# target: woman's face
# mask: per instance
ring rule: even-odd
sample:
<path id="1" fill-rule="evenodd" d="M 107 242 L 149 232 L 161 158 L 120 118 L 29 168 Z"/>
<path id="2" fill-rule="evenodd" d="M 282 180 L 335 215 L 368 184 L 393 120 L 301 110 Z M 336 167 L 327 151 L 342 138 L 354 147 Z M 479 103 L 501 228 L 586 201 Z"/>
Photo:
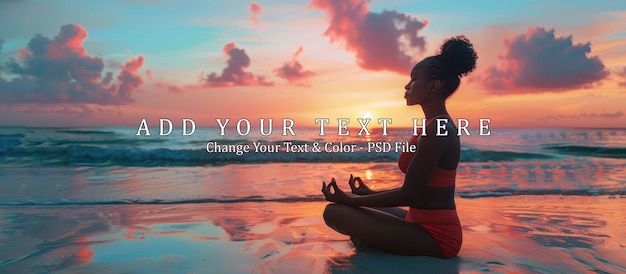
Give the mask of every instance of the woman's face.
<path id="1" fill-rule="evenodd" d="M 424 97 L 428 95 L 428 85 L 430 81 L 423 69 L 424 65 L 424 60 L 415 66 L 412 71 L 410 77 L 411 77 L 405 88 L 404 98 L 407 100 L 407 105 L 413 105 L 423 103 Z"/>

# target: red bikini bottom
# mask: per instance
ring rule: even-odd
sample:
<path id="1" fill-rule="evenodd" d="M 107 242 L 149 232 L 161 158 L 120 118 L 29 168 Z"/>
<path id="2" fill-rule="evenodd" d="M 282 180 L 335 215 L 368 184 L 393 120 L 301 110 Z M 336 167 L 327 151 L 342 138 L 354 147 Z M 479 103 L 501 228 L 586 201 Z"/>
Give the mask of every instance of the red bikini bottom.
<path id="1" fill-rule="evenodd" d="M 459 253 L 462 243 L 462 228 L 457 213 L 455 209 L 422 209 L 410 207 L 406 219 L 406 220 L 417 224 L 426 230 L 435 240 L 443 252 L 445 258 L 450 258 L 454 257 Z"/>

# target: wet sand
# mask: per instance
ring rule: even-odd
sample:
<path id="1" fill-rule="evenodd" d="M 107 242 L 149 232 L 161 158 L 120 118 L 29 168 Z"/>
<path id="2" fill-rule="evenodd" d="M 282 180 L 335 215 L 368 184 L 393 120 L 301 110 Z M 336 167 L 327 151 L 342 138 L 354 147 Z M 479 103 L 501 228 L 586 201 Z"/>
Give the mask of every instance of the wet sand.
<path id="1" fill-rule="evenodd" d="M 623 209 L 626 197 L 614 196 L 542 196 L 524 195 L 470 199 L 457 197 L 457 206 L 464 230 L 464 242 L 459 256 L 448 260 L 424 257 L 412 257 L 387 254 L 372 249 L 356 251 L 347 237 L 328 228 L 321 217 L 326 202 L 246 202 L 226 203 L 126 205 L 5 206 L 0 207 L 3 220 L 0 224 L 0 273 L 35 273 L 46 272 L 79 273 L 372 273 L 413 273 L 423 271 L 438 273 L 477 272 L 510 273 L 582 273 L 586 272 L 609 273 L 625 273 L 626 268 L 623 256 L 626 249 L 626 214 Z"/>

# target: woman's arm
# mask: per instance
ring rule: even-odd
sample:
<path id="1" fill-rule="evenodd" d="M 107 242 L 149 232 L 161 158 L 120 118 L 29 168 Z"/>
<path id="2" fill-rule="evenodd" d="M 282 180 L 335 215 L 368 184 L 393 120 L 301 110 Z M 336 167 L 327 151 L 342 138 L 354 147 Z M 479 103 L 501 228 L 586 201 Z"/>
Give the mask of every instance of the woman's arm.
<path id="1" fill-rule="evenodd" d="M 385 192 L 390 190 L 378 190 L 378 191 L 370 189 L 362 180 L 360 177 L 354 177 L 351 173 L 350 177 L 349 182 L 348 182 L 351 189 L 351 193 L 357 195 L 363 196 L 364 195 L 368 195 Z"/>
<path id="2" fill-rule="evenodd" d="M 401 188 L 362 196 L 352 195 L 347 195 L 340 190 L 333 181 L 327 186 L 324 184 L 328 189 L 325 194 L 329 200 L 329 196 L 326 193 L 331 193 L 330 188 L 334 188 L 334 193 L 329 195 L 337 197 L 331 197 L 330 201 L 353 206 L 383 207 L 404 206 L 415 204 L 420 201 L 426 187 L 431 178 L 438 163 L 446 151 L 446 146 L 449 136 L 437 136 L 433 134 L 421 137 L 416 154 L 411 161 L 405 175 L 405 179 Z M 435 129 L 428 132 L 435 132 Z"/>

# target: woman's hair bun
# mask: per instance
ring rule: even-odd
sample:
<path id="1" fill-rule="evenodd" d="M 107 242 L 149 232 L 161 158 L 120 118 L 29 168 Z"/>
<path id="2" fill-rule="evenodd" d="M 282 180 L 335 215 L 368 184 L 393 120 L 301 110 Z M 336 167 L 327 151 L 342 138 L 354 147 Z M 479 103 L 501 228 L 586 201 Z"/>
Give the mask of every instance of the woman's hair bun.
<path id="1" fill-rule="evenodd" d="M 478 57 L 471 42 L 464 36 L 455 36 L 445 41 L 440 50 L 439 54 L 443 61 L 446 68 L 452 73 L 460 77 L 466 76 L 475 69 L 476 61 Z"/>

